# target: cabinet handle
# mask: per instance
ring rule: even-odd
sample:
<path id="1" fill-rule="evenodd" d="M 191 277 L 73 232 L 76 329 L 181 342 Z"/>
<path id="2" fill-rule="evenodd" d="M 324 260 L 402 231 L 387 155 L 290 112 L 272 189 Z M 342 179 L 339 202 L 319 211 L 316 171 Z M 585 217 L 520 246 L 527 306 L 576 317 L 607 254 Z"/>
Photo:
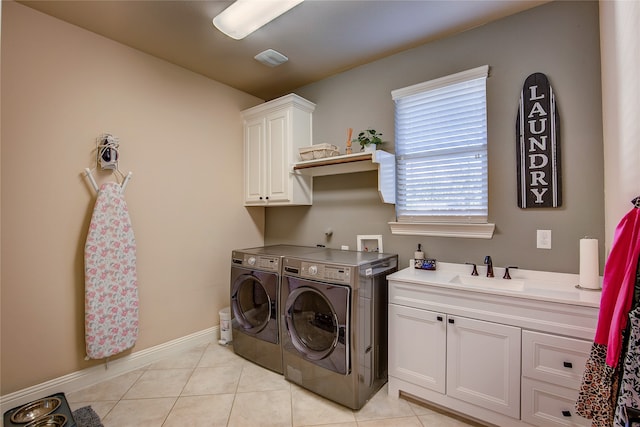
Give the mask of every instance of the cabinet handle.
<path id="1" fill-rule="evenodd" d="M 441 321 L 443 321 L 443 317 L 441 316 L 437 316 L 437 321 L 443 322 Z"/>
<path id="2" fill-rule="evenodd" d="M 562 413 L 563 416 L 566 417 L 571 417 L 571 412 L 568 410 L 563 410 Z"/>
<path id="3" fill-rule="evenodd" d="M 453 324 L 455 323 L 453 322 L 455 322 L 453 318 L 449 318 L 448 321 L 448 323 Z"/>
<path id="4" fill-rule="evenodd" d="M 563 361 L 563 366 L 566 368 L 572 368 L 572 363 L 570 362 L 565 361 L 564 363 Z"/>

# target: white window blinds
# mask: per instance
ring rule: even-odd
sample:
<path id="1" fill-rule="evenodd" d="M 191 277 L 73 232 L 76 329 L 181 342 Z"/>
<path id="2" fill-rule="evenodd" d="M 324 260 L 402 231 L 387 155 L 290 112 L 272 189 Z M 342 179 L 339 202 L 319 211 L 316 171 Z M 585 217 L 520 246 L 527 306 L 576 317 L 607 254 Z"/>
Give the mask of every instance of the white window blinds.
<path id="1" fill-rule="evenodd" d="M 395 144 L 397 163 L 396 212 L 399 222 L 431 222 L 486 223 L 488 212 L 488 189 L 486 83 L 488 65 L 394 91 L 392 95 L 395 105 Z"/>

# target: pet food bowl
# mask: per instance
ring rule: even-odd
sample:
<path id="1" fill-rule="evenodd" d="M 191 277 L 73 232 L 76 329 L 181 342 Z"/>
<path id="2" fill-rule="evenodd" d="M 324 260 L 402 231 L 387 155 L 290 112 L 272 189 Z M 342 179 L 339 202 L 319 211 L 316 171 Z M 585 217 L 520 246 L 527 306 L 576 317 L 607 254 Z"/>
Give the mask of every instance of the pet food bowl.
<path id="1" fill-rule="evenodd" d="M 57 409 L 61 403 L 61 399 L 54 397 L 49 397 L 40 399 L 25 405 L 11 415 L 11 421 L 15 423 L 27 423 L 49 414 Z"/>
<path id="2" fill-rule="evenodd" d="M 67 419 L 64 415 L 60 414 L 51 414 L 37 419 L 25 425 L 25 427 L 63 427 L 66 423 Z"/>

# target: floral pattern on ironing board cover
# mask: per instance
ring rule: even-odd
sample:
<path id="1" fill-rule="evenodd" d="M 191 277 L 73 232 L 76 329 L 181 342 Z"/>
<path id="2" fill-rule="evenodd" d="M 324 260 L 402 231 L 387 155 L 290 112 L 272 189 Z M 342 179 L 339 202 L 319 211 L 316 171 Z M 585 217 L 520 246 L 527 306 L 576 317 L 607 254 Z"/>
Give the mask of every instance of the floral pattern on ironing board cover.
<path id="1" fill-rule="evenodd" d="M 105 358 L 133 347 L 138 337 L 138 300 L 136 258 L 136 245 L 128 210 L 120 185 L 114 182 L 103 184 L 100 188 L 90 223 L 85 249 L 85 336 L 87 356 L 92 359 Z"/>

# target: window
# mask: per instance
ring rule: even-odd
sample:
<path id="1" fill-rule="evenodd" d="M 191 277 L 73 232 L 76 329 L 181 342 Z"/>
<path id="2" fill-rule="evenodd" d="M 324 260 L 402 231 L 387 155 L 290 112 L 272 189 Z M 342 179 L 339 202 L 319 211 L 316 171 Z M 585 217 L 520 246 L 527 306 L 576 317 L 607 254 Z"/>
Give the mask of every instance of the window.
<path id="1" fill-rule="evenodd" d="M 396 194 L 396 207 L 397 223 L 391 223 L 393 233 L 465 237 L 491 238 L 494 224 L 487 224 L 488 210 L 487 114 L 486 109 L 486 80 L 488 73 L 488 65 L 477 68 L 405 88 L 394 90 L 392 96 L 396 106 L 395 111 L 397 175 Z"/>

